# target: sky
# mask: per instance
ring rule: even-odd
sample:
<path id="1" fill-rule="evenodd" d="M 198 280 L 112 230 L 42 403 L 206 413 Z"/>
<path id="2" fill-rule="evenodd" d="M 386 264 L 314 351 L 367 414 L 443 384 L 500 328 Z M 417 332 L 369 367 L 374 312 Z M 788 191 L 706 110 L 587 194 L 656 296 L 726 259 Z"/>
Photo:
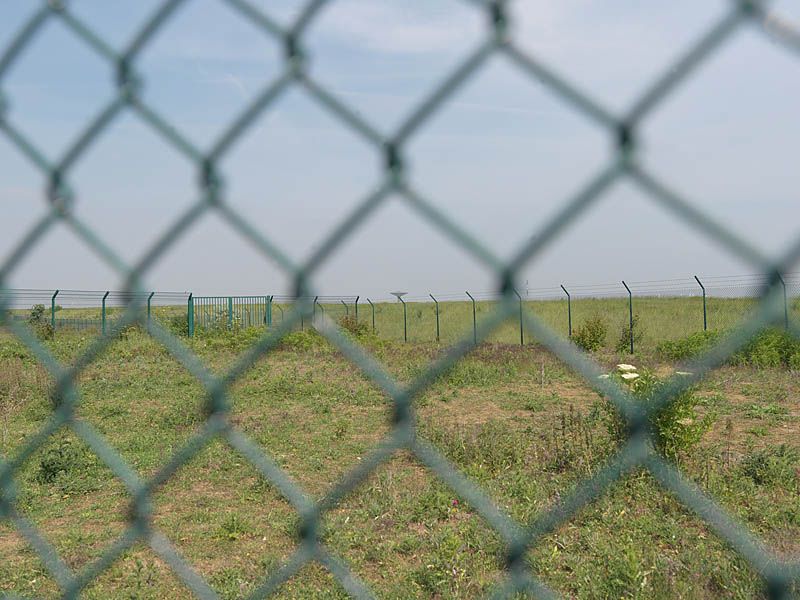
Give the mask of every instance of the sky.
<path id="1" fill-rule="evenodd" d="M 637 161 L 747 241 L 776 258 L 799 236 L 800 58 L 755 27 L 744 26 L 646 118 L 640 130 Z M 407 178 L 414 189 L 499 256 L 507 259 L 614 157 L 613 136 L 499 55 L 485 63 L 410 139 L 404 151 Z M 226 199 L 244 218 L 298 264 L 310 256 L 326 237 L 382 180 L 382 156 L 297 87 L 266 111 L 221 161 Z M 452 0 L 331 0 L 303 38 L 310 76 L 384 134 L 389 135 L 486 37 L 486 15 L 469 2 Z M 511 36 L 519 46 L 615 114 L 623 114 L 659 75 L 729 9 L 728 1 L 518 0 L 510 2 Z M 282 48 L 220 0 L 187 0 L 139 57 L 135 68 L 144 81 L 142 97 L 194 144 L 206 149 L 259 91 L 282 71 Z M 672 215 L 635 186 L 622 181 L 525 266 L 519 283 L 535 288 L 727 275 L 753 272 L 753 268 Z M 131 111 L 124 111 L 77 162 L 67 178 L 76 195 L 75 212 L 127 261 L 134 262 L 200 194 L 194 167 Z M 493 289 L 493 274 L 394 196 L 374 214 L 321 266 L 312 282 L 319 293 L 384 297 L 398 288 L 416 295 Z M 7 118 L 53 161 L 58 160 L 89 121 L 114 95 L 114 70 L 56 19 L 50 21 L 0 82 L 0 91 L 8 100 Z M 145 275 L 150 288 L 208 294 L 282 294 L 290 290 L 290 278 L 215 215 L 209 212 Z M 21 288 L 116 289 L 121 278 L 61 224 L 13 272 L 8 285 Z M 4 259 L 47 208 L 44 177 L 0 133 L 0 259 Z M 71 0 L 69 10 L 115 48 L 123 48 L 159 1 Z M 0 6 L 0 49 L 39 5 L 31 0 L 4 0 Z M 296 0 L 252 1 L 282 24 L 290 23 L 303 3 Z M 771 21 L 800 27 L 800 5 L 786 1 L 771 4 Z"/>

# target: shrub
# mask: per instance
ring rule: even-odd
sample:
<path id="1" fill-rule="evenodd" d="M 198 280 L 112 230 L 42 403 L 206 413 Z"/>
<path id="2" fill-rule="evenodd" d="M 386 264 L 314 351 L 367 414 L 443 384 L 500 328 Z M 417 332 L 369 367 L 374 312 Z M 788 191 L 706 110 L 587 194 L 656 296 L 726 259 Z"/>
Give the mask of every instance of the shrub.
<path id="1" fill-rule="evenodd" d="M 750 365 L 761 368 L 780 367 L 793 367 L 800 364 L 800 340 L 795 339 L 785 331 L 773 328 L 766 330 L 753 339 L 733 356 L 733 362 Z"/>
<path id="2" fill-rule="evenodd" d="M 597 316 L 593 316 L 583 323 L 577 330 L 573 332 L 572 341 L 579 347 L 588 352 L 593 352 L 598 350 L 604 345 L 607 332 L 607 326 L 605 320 L 601 317 Z"/>
<path id="3" fill-rule="evenodd" d="M 733 364 L 753 366 L 759 368 L 773 368 L 786 367 L 792 369 L 800 369 L 800 342 L 783 330 L 772 328 L 762 332 L 749 342 L 731 357 L 729 362 Z M 661 342 L 657 347 L 657 351 L 665 358 L 673 360 L 684 360 L 699 355 L 711 348 L 722 336 L 722 332 L 712 330 L 695 333 L 678 340 Z"/>
<path id="4" fill-rule="evenodd" d="M 689 388 L 671 401 L 668 405 L 651 417 L 655 445 L 660 452 L 670 459 L 675 460 L 688 454 L 699 441 L 704 433 L 710 428 L 712 421 L 710 416 L 700 417 L 695 409 L 703 402 L 695 394 L 695 388 Z M 634 369 L 626 373 L 616 370 L 611 377 L 629 390 L 634 397 L 645 405 L 652 401 L 666 383 L 649 370 L 644 369 L 638 372 Z M 626 441 L 629 433 L 627 422 L 612 404 L 606 400 L 603 404 L 606 425 L 610 436 L 617 444 Z"/>
<path id="5" fill-rule="evenodd" d="M 370 328 L 365 322 L 357 320 L 354 316 L 346 315 L 339 320 L 339 324 L 341 328 L 355 337 L 359 338 L 368 335 L 370 332 Z"/>
<path id="6" fill-rule="evenodd" d="M 643 331 L 639 324 L 639 316 L 634 314 L 631 327 L 631 323 L 625 323 L 620 332 L 620 335 L 615 346 L 615 350 L 618 352 L 629 352 L 630 348 L 631 330 L 633 330 L 634 347 L 639 344 L 640 344 L 643 339 L 644 335 Z"/>
<path id="7" fill-rule="evenodd" d="M 284 335 L 280 342 L 279 347 L 283 349 L 304 352 L 321 349 L 329 347 L 326 339 L 313 329 L 306 329 L 299 331 L 293 331 Z"/>
<path id="8" fill-rule="evenodd" d="M 687 337 L 676 340 L 669 340 L 659 343 L 657 347 L 657 352 L 667 359 L 674 360 L 685 360 L 701 354 L 713 346 L 721 338 L 721 332 L 714 330 L 701 331 L 691 334 Z"/>
<path id="9" fill-rule="evenodd" d="M 48 445 L 41 458 L 35 471 L 34 478 L 38 483 L 55 486 L 65 493 L 90 491 L 96 487 L 91 480 L 97 465 L 87 448 L 78 444 L 67 436 L 59 436 L 55 443 Z"/>
<path id="10" fill-rule="evenodd" d="M 32 307 L 28 320 L 28 323 L 40 339 L 52 339 L 54 335 L 54 330 L 52 324 L 48 318 L 44 304 L 37 304 Z"/>
<path id="11" fill-rule="evenodd" d="M 166 323 L 168 330 L 173 334 L 177 336 L 188 336 L 188 319 L 187 315 L 184 314 L 180 315 L 174 315 L 169 318 Z"/>

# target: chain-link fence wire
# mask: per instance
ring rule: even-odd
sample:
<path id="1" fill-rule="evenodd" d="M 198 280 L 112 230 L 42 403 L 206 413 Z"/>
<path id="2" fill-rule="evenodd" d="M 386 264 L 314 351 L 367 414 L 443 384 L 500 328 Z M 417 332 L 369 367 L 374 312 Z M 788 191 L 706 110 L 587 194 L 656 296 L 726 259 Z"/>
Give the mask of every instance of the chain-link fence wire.
<path id="1" fill-rule="evenodd" d="M 298 547 L 290 558 L 256 587 L 251 597 L 268 597 L 311 560 L 326 567 L 350 595 L 370 598 L 370 589 L 320 541 L 321 518 L 399 449 L 406 448 L 468 503 L 500 534 L 506 547 L 505 578 L 492 592 L 493 597 L 508 597 L 518 591 L 554 595 L 529 569 L 525 552 L 634 468 L 644 468 L 761 574 L 771 597 L 788 597 L 800 576 L 800 564 L 783 562 L 653 449 L 648 417 L 715 368 L 765 326 L 783 319 L 783 292 L 778 273 L 788 271 L 800 255 L 800 237 L 778 262 L 730 231 L 636 161 L 638 136 L 646 117 L 726 41 L 747 25 L 761 29 L 794 53 L 800 52 L 800 35 L 788 27 L 770 27 L 764 2 L 733 1 L 722 17 L 647 86 L 630 109 L 618 116 L 520 47 L 510 33 L 514 18 L 513 5 L 501 0 L 471 0 L 469 4 L 486 13 L 486 32 L 470 54 L 410 112 L 396 131 L 385 134 L 309 75 L 305 40 L 307 29 L 328 1 L 311 0 L 287 28 L 245 0 L 227 0 L 227 4 L 285 49 L 282 74 L 266 83 L 249 106 L 229 124 L 210 148 L 200 149 L 139 96 L 138 56 L 185 1 L 164 0 L 123 49 L 117 49 L 69 11 L 66 2 L 54 0 L 39 7 L 0 54 L 0 83 L 49 20 L 59 20 L 108 64 L 116 83 L 114 98 L 86 125 L 63 156 L 54 158 L 15 126 L 7 95 L 0 90 L 0 130 L 5 138 L 40 170 L 47 184 L 46 213 L 17 243 L 0 268 L 0 288 L 4 288 L 21 261 L 57 223 L 62 223 L 126 280 L 126 291 L 135 292 L 123 315 L 70 365 L 62 365 L 29 330 L 2 310 L 3 320 L 53 377 L 55 410 L 44 426 L 0 465 L 0 515 L 32 546 L 66 597 L 75 597 L 137 541 L 145 541 L 197 597 L 214 598 L 215 591 L 180 555 L 171 542 L 152 525 L 151 494 L 214 438 L 221 438 L 244 457 L 290 502 L 300 516 Z M 457 343 L 409 386 L 401 386 L 371 357 L 325 320 L 317 329 L 387 394 L 394 411 L 392 432 L 337 483 L 321 501 L 315 502 L 257 445 L 229 422 L 229 387 L 301 319 L 312 316 L 313 278 L 319 268 L 355 230 L 362 226 L 391 193 L 398 195 L 431 224 L 495 273 L 502 298 L 495 313 L 482 321 L 475 336 L 481 340 L 518 310 L 516 275 L 589 207 L 597 203 L 611 185 L 622 178 L 768 278 L 757 307 L 734 332 L 692 366 L 693 375 L 670 381 L 646 410 L 615 385 L 599 377 L 600 367 L 531 314 L 524 315 L 526 330 L 614 404 L 629 422 L 630 438 L 602 469 L 528 524 L 517 524 L 416 432 L 413 400 L 473 347 L 472 335 Z M 562 203 L 560 211 L 504 262 L 415 190 L 406 176 L 405 153 L 409 141 L 492 56 L 502 57 L 608 133 L 617 148 L 609 163 Z M 306 262 L 298 265 L 225 201 L 221 160 L 255 121 L 291 86 L 302 90 L 375 148 L 385 158 L 380 183 L 335 227 Z M 143 319 L 144 279 L 154 264 L 208 211 L 214 211 L 293 278 L 299 301 L 280 326 L 267 333 L 222 376 L 214 376 L 184 343 L 153 321 Z M 203 427 L 148 480 L 142 480 L 93 426 L 75 417 L 75 409 L 81 398 L 76 378 L 108 347 L 123 328 L 137 321 L 199 380 L 206 390 L 206 419 Z M 127 264 L 106 241 L 71 210 L 77 199 L 69 186 L 73 165 L 123 111 L 136 115 L 196 167 L 200 175 L 197 199 L 134 264 Z M 68 427 L 84 441 L 124 484 L 131 496 L 130 521 L 125 533 L 79 572 L 68 566 L 42 534 L 17 509 L 14 476 L 22 464 L 61 427 Z M 791 333 L 800 337 L 800 327 L 792 322 Z"/>

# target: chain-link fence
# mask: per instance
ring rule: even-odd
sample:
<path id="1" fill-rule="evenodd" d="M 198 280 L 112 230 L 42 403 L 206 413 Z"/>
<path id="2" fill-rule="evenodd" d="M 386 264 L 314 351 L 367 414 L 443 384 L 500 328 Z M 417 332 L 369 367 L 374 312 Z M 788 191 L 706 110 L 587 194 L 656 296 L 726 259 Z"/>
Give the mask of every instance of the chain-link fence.
<path id="1" fill-rule="evenodd" d="M 744 241 L 637 162 L 638 138 L 649 115 L 730 38 L 749 26 L 773 36 L 790 52 L 800 52 L 800 34 L 787 26 L 765 28 L 765 1 L 738 0 L 646 88 L 627 112 L 615 114 L 522 48 L 509 32 L 514 20 L 514 4 L 499 0 L 471 0 L 469 4 L 486 13 L 486 32 L 463 61 L 408 114 L 397 130 L 385 134 L 310 75 L 308 66 L 315 59 L 305 50 L 308 30 L 328 1 L 311 0 L 287 28 L 245 0 L 227 0 L 227 4 L 285 50 L 282 70 L 226 128 L 209 148 L 199 148 L 141 97 L 138 58 L 185 1 L 164 0 L 124 47 L 116 48 L 70 12 L 67 2 L 52 0 L 40 7 L 6 46 L 0 58 L 0 133 L 40 171 L 47 186 L 45 215 L 20 237 L 0 268 L 0 287 L 7 289 L 10 275 L 58 222 L 64 224 L 127 282 L 125 293 L 130 294 L 125 311 L 72 365 L 62 365 L 24 325 L 9 318 L 7 297 L 3 296 L 2 319 L 53 377 L 55 407 L 47 423 L 12 456 L 4 456 L 0 465 L 0 516 L 28 541 L 67 597 L 75 597 L 133 545 L 144 540 L 198 597 L 213 598 L 216 593 L 152 524 L 151 494 L 212 440 L 220 438 L 242 455 L 290 502 L 299 515 L 299 544 L 291 558 L 265 578 L 251 596 L 268 597 L 311 560 L 322 564 L 352 596 L 371 597 L 369 588 L 321 542 L 321 517 L 400 449 L 406 449 L 471 505 L 501 536 L 506 549 L 505 578 L 493 591 L 495 597 L 508 597 L 521 590 L 548 597 L 553 594 L 529 568 L 524 555 L 544 536 L 593 501 L 631 469 L 642 468 L 697 515 L 763 576 L 770 597 L 787 597 L 800 576 L 800 564 L 783 562 L 653 449 L 649 417 L 720 364 L 764 326 L 785 319 L 780 273 L 789 271 L 800 254 L 800 238 L 778 262 Z M 643 190 L 648 197 L 763 275 L 759 296 L 746 321 L 691 369 L 693 375 L 673 380 L 646 409 L 608 380 L 598 378 L 601 369 L 531 313 L 523 316 L 525 330 L 610 399 L 629 422 L 629 439 L 605 466 L 529 523 L 516 523 L 415 431 L 414 400 L 439 376 L 519 310 L 517 274 L 580 215 L 600 201 L 611 184 L 623 179 Z M 393 406 L 392 432 L 319 502 L 312 501 L 263 450 L 229 421 L 229 389 L 254 361 L 273 350 L 285 333 L 314 315 L 314 279 L 318 270 L 356 230 L 369 226 L 370 216 L 394 193 L 434 227 L 495 273 L 500 300 L 491 315 L 409 385 L 401 387 L 381 366 L 327 320 L 315 323 L 318 330 L 387 394 Z M 554 218 L 535 231 L 510 260 L 503 261 L 415 190 L 406 177 L 408 143 L 466 82 L 479 72 L 490 57 L 501 57 L 607 133 L 617 149 L 610 161 L 564 202 Z M 290 88 L 300 89 L 372 147 L 384 161 L 383 179 L 323 241 L 307 261 L 298 265 L 225 201 L 222 161 L 243 135 Z M 299 301 L 279 326 L 267 332 L 225 375 L 214 376 L 187 346 L 145 314 L 146 277 L 155 263 L 167 254 L 205 212 L 215 212 L 293 278 Z M 201 382 L 207 393 L 205 425 L 150 478 L 144 481 L 96 429 L 76 416 L 79 377 L 127 326 L 137 321 Z M 79 202 L 70 185 L 74 164 L 123 113 L 133 114 L 196 167 L 200 180 L 196 201 L 176 219 L 140 259 L 131 264 L 71 209 Z M 132 500 L 128 528 L 98 559 L 76 572 L 17 508 L 14 476 L 26 460 L 63 426 L 72 429 L 126 486 Z M 10 69 L 50 20 L 59 20 L 109 66 L 115 84 L 113 98 L 84 127 L 63 156 L 55 157 L 17 128 L 3 82 Z M 800 333 L 796 323 L 789 324 L 793 335 Z"/>

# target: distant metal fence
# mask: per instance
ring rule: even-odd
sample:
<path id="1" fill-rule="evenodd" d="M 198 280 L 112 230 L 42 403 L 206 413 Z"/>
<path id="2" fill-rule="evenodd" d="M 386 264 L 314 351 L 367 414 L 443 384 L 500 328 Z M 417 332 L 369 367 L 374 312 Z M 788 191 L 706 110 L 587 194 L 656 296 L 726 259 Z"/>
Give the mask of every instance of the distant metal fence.
<path id="1" fill-rule="evenodd" d="M 755 308 L 766 279 L 758 275 L 731 276 L 621 282 L 616 285 L 562 285 L 557 288 L 524 288 L 516 291 L 520 310 L 516 317 L 518 333 L 507 327 L 489 336 L 488 341 L 525 344 L 537 341 L 524 335 L 524 312 L 535 314 L 552 329 L 569 337 L 590 317 L 601 317 L 614 335 L 626 327 L 631 337 L 629 349 L 633 354 L 641 344 L 633 338 L 636 331 L 646 336 L 646 345 L 651 347 L 661 341 L 678 338 L 703 330 L 727 331 L 736 326 Z M 361 320 L 381 339 L 420 342 L 455 340 L 470 329 L 476 342 L 477 324 L 492 312 L 490 304 L 503 300 L 497 292 L 440 293 L 374 301 L 360 296 L 318 296 L 301 299 L 287 295 L 200 296 L 184 292 L 146 292 L 148 319 L 154 307 L 170 307 L 172 316 L 186 315 L 184 330 L 190 337 L 199 331 L 239 330 L 254 327 L 272 327 L 277 312 L 277 324 L 283 320 L 284 312 L 299 303 L 310 302 L 313 308 L 310 319 L 301 318 L 297 328 L 312 326 L 325 316 L 337 322 L 346 315 L 358 320 L 361 300 Z M 125 293 L 69 290 L 6 290 L 10 308 L 20 310 L 50 300 L 50 317 L 55 330 L 103 330 L 103 323 L 112 320 L 111 309 L 124 307 L 134 296 Z M 784 291 L 784 329 L 792 316 L 800 316 L 800 274 L 790 273 L 779 279 Z M 17 313 L 14 318 L 24 320 Z"/>
<path id="2" fill-rule="evenodd" d="M 322 8 L 334 1 L 310 0 L 287 27 L 247 0 L 227 0 L 226 4 L 284 50 L 283 68 L 278 77 L 265 83 L 252 102 L 223 130 L 210 148 L 201 148 L 148 104 L 140 93 L 142 79 L 137 71 L 140 53 L 178 12 L 181 0 L 162 0 L 125 46 L 119 50 L 69 9 L 66 1 L 42 2 L 0 53 L 0 134 L 39 170 L 47 187 L 44 216 L 20 237 L 0 267 L 0 288 L 7 288 L 13 272 L 56 224 L 63 224 L 122 277 L 131 296 L 127 307 L 114 324 L 71 365 L 64 365 L 25 327 L 9 317 L 7 301 L 0 300 L 0 318 L 33 353 L 54 380 L 54 411 L 39 432 L 27 438 L 15 454 L 0 458 L 0 516 L 30 544 L 67 599 L 76 597 L 137 542 L 144 540 L 198 598 L 215 598 L 216 593 L 152 522 L 152 494 L 213 440 L 220 439 L 244 457 L 298 512 L 298 547 L 288 560 L 267 575 L 251 594 L 254 599 L 269 596 L 312 560 L 327 568 L 351 596 L 372 597 L 369 587 L 323 543 L 323 515 L 403 448 L 461 497 L 499 534 L 505 549 L 504 577 L 490 593 L 504 599 L 522 591 L 544 597 L 555 595 L 526 563 L 527 552 L 633 469 L 642 468 L 726 542 L 764 579 L 766 593 L 773 598 L 788 598 L 800 579 L 800 565 L 777 556 L 655 450 L 650 424 L 655 414 L 721 364 L 767 325 L 785 322 L 785 306 L 780 274 L 790 271 L 800 256 L 800 238 L 776 261 L 731 231 L 637 161 L 640 135 L 651 113 L 732 37 L 748 25 L 796 54 L 800 53 L 800 33 L 787 25 L 770 26 L 764 0 L 736 0 L 638 95 L 633 105 L 618 115 L 522 48 L 512 34 L 514 3 L 498 0 L 470 0 L 467 4 L 485 13 L 485 32 L 468 55 L 407 114 L 397 130 L 385 133 L 313 77 L 306 38 Z M 646 407 L 609 380 L 600 379 L 601 368 L 535 316 L 523 314 L 523 328 L 613 403 L 627 421 L 629 438 L 604 466 L 526 524 L 518 524 L 417 432 L 413 401 L 485 337 L 519 311 L 519 279 L 522 269 L 621 179 L 640 188 L 646 196 L 762 275 L 765 282 L 751 314 L 731 335 L 692 365 L 690 376 L 672 379 Z M 392 405 L 391 432 L 319 501 L 300 488 L 273 459 L 230 420 L 230 389 L 255 361 L 277 347 L 282 336 L 313 314 L 314 278 L 321 265 L 359 228 L 366 227 L 373 212 L 391 197 L 399 197 L 423 219 L 497 276 L 497 309 L 407 386 L 400 385 L 380 364 L 324 318 L 315 327 L 386 394 Z M 409 142 L 493 56 L 503 60 L 608 134 L 615 150 L 606 164 L 563 202 L 557 214 L 535 229 L 509 261 L 501 259 L 416 190 L 408 175 Z M 252 124 L 289 89 L 300 90 L 373 148 L 383 162 L 380 181 L 321 242 L 305 263 L 296 263 L 224 199 L 223 160 Z M 280 326 L 266 332 L 227 373 L 218 376 L 205 368 L 188 346 L 144 314 L 145 275 L 205 213 L 213 211 L 291 277 L 299 302 Z M 79 375 L 111 344 L 123 328 L 137 321 L 198 379 L 206 393 L 203 427 L 150 478 L 144 480 L 97 429 L 77 416 Z M 72 209 L 78 201 L 70 184 L 76 162 L 123 113 L 133 114 L 198 170 L 197 200 L 177 218 L 137 262 L 130 264 Z M 132 499 L 128 527 L 96 560 L 76 571 L 19 510 L 14 479 L 21 466 L 62 427 L 69 427 L 125 485 Z M 15 125 L 3 82 L 10 69 L 50 21 L 58 21 L 110 67 L 112 98 L 83 128 L 63 155 L 53 158 Z M 790 334 L 800 336 L 798 323 L 789 321 Z"/>

